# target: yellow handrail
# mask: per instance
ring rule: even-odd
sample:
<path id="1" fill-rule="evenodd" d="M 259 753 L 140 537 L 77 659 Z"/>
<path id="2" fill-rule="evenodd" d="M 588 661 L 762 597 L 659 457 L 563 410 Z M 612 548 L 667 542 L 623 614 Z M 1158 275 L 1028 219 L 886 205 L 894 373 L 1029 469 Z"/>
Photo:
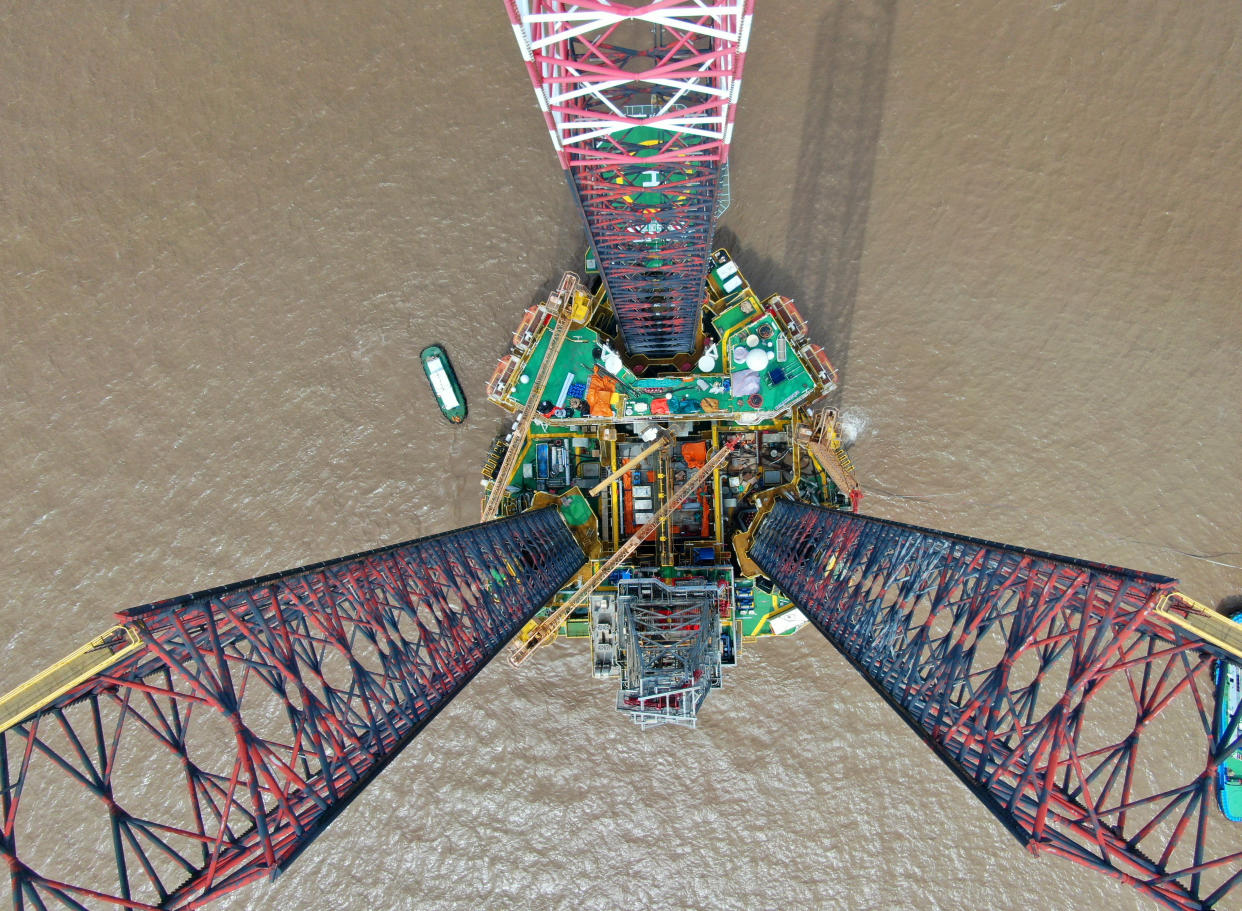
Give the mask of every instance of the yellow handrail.
<path id="1" fill-rule="evenodd" d="M 78 685 L 101 673 L 119 661 L 144 647 L 136 625 L 115 626 L 36 675 L 0 698 L 0 733 L 27 719 Z"/>
<path id="2" fill-rule="evenodd" d="M 1173 592 L 1163 598 L 1153 610 L 1156 614 L 1193 635 L 1224 650 L 1242 662 L 1242 626 L 1214 610 L 1187 597 L 1179 592 Z"/>
<path id="3" fill-rule="evenodd" d="M 837 486 L 853 499 L 857 491 L 861 493 L 861 488 L 856 479 L 852 463 L 845 451 L 836 429 L 836 412 L 829 409 L 816 414 L 810 424 L 799 427 L 798 432 L 802 438 L 801 442 Z"/>

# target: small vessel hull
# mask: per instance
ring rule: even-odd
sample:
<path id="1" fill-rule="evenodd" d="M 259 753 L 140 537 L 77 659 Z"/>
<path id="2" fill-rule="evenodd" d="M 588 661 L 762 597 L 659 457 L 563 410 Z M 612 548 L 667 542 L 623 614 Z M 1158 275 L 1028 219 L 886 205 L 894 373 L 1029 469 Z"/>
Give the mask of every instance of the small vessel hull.
<path id="1" fill-rule="evenodd" d="M 1217 664 L 1217 694 L 1215 720 L 1215 733 L 1218 743 L 1226 736 L 1231 721 L 1242 705 L 1242 666 L 1234 662 L 1222 660 Z M 1242 822 L 1242 748 L 1231 751 L 1222 761 L 1218 769 L 1217 786 L 1218 803 L 1225 816 L 1232 821 Z M 1242 614 L 1232 618 L 1235 623 L 1242 623 Z M 1236 740 L 1240 733 L 1235 729 L 1231 739 Z"/>
<path id="2" fill-rule="evenodd" d="M 446 351 L 440 345 L 432 345 L 422 350 L 420 357 L 434 396 L 443 415 L 449 422 L 457 424 L 463 422 L 467 415 L 467 403 Z"/>

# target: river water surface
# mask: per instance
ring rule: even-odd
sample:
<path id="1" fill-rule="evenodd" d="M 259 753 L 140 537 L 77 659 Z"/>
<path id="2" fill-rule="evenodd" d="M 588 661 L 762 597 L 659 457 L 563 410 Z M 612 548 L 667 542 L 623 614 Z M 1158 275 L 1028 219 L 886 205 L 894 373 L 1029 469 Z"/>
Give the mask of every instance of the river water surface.
<path id="1" fill-rule="evenodd" d="M 104 628 L 114 609 L 475 522 L 481 454 L 502 421 L 480 393 L 522 310 L 579 261 L 583 238 L 500 2 L 44 3 L 0 4 L 0 692 Z M 1187 594 L 1213 605 L 1242 591 L 1242 144 L 1242 15 L 1235 0 L 1030 3 L 760 2 L 733 145 L 733 197 L 720 232 L 759 292 L 793 295 L 842 373 L 841 395 L 868 513 L 1180 577 Z M 1132 891 L 1062 861 L 1030 859 L 812 630 L 748 648 L 693 730 L 637 731 L 611 707 L 613 685 L 592 680 L 584 650 L 561 643 L 521 673 L 490 667 L 279 880 L 234 894 L 221 907 L 340 908 L 1151 908 Z M 440 420 L 415 355 L 432 340 L 448 345 L 473 406 L 462 428 Z"/>

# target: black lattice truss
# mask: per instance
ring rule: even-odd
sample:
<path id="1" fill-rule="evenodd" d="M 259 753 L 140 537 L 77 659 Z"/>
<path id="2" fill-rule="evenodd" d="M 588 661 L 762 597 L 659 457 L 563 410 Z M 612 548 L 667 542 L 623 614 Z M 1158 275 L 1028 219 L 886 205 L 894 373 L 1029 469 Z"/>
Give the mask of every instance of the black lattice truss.
<path id="1" fill-rule="evenodd" d="M 580 96 L 573 114 L 621 123 L 629 117 L 636 126 L 614 130 L 588 144 L 565 143 L 570 179 L 612 300 L 624 346 L 631 353 L 661 358 L 695 350 L 711 244 L 723 151 L 703 129 L 682 129 L 698 114 L 714 111 L 722 96 L 713 84 L 720 78 L 721 41 L 706 34 L 683 33 L 667 28 L 669 43 L 643 50 L 614 43 L 605 34 L 587 39 L 581 36 L 567 42 L 568 68 L 595 81 L 612 74 L 613 79 Z M 668 119 L 677 128 L 661 129 L 662 119 Z"/>
<path id="2" fill-rule="evenodd" d="M 585 558 L 555 509 L 539 511 L 132 609 L 117 616 L 139 628 L 144 647 L 0 736 L 0 853 L 9 869 L 15 907 L 190 908 L 288 864 L 578 570 Z"/>
<path id="3" fill-rule="evenodd" d="M 697 343 L 721 170 L 727 157 L 751 20 L 753 0 L 697 0 L 693 3 L 647 2 L 612 3 L 593 0 L 508 0 L 506 5 L 551 138 L 584 217 L 616 313 L 623 344 L 630 353 L 661 359 L 693 351 Z"/>
<path id="4" fill-rule="evenodd" d="M 1165 621 L 1153 609 L 1176 585 L 1172 579 L 782 500 L 761 523 L 750 551 L 753 558 L 1008 828 L 1032 851 L 1057 853 L 1129 883 L 1170 908 L 1214 908 L 1234 893 L 1242 874 L 1242 831 L 1217 809 L 1214 788 L 1222 759 L 1242 747 L 1237 712 L 1214 737 L 1214 664 L 1223 654 Z"/>
<path id="5" fill-rule="evenodd" d="M 638 164 L 621 167 L 589 161 L 570 170 L 574 191 L 588 229 L 616 315 L 624 346 L 629 352 L 658 358 L 695 350 L 710 256 L 721 167 L 718 163 L 690 163 L 674 168 L 675 176 L 663 175 L 661 186 L 644 190 L 642 184 L 655 166 L 638 157 Z"/>

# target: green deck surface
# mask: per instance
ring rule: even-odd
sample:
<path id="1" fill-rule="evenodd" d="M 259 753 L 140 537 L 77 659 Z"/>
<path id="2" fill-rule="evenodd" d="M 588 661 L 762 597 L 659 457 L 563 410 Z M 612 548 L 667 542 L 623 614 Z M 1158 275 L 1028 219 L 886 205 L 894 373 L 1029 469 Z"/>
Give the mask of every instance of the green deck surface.
<path id="1" fill-rule="evenodd" d="M 775 589 L 769 594 L 757 588 L 753 588 L 754 604 L 753 614 L 739 616 L 744 638 L 751 638 L 774 635 L 768 622 L 771 617 L 779 613 L 784 613 L 792 607 L 792 602 Z M 779 635 L 790 635 L 794 631 L 789 631 Z M 740 582 L 739 587 L 749 583 Z"/>
<path id="2" fill-rule="evenodd" d="M 582 494 L 574 494 L 563 499 L 559 509 L 566 523 L 572 526 L 585 524 L 595 518 L 590 505 Z"/>
<path id="3" fill-rule="evenodd" d="M 721 336 L 735 327 L 744 323 L 751 317 L 747 314 L 743 313 L 740 303 L 728 308 L 712 320 L 713 326 Z"/>
<path id="4" fill-rule="evenodd" d="M 775 356 L 780 328 L 773 317 L 765 315 L 746 328 L 757 333 L 761 326 L 768 325 L 773 329 L 773 337 L 758 344 L 772 357 L 768 368 L 760 373 L 761 406 L 750 405 L 747 396 L 732 396 L 726 360 L 741 339 L 729 339 L 722 354 L 717 373 L 704 373 L 695 368 L 691 373 L 671 376 L 640 378 L 626 367 L 617 374 L 616 392 L 625 396 L 625 409 L 616 417 L 652 415 L 653 402 L 663 398 L 673 415 L 701 415 L 721 417 L 748 412 L 777 410 L 803 400 L 814 392 L 816 383 L 789 346 L 786 360 L 778 363 Z M 551 371 L 541 398 L 556 405 L 568 376 L 572 375 L 572 383 L 588 385 L 595 369 L 603 370 L 593 356 L 593 350 L 601 344 L 598 334 L 588 327 L 569 331 Z M 553 334 L 554 319 L 541 333 L 522 372 L 532 378 L 537 374 Z M 509 395 L 519 407 L 525 405 L 532 385 L 518 381 Z M 779 367 L 786 376 L 779 384 L 771 381 L 771 369 Z M 705 409 L 701 403 L 710 397 L 719 404 L 718 410 Z M 734 335 L 744 337 L 751 332 L 739 331 Z M 636 402 L 646 407 L 635 410 Z M 569 396 L 560 405 L 568 405 Z"/>
<path id="5" fill-rule="evenodd" d="M 542 397 L 555 403 L 568 373 L 574 373 L 576 381 L 584 384 L 589 383 L 595 364 L 592 355 L 593 347 L 599 344 L 597 332 L 586 328 L 572 329 L 567 335 L 552 369 Z M 552 318 L 541 333 L 523 371 L 533 379 L 548 349 L 556 321 Z M 532 385 L 518 382 L 511 391 L 511 398 L 521 406 L 525 405 Z"/>

